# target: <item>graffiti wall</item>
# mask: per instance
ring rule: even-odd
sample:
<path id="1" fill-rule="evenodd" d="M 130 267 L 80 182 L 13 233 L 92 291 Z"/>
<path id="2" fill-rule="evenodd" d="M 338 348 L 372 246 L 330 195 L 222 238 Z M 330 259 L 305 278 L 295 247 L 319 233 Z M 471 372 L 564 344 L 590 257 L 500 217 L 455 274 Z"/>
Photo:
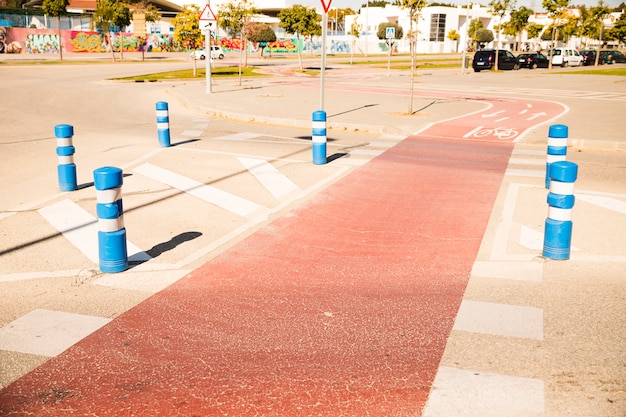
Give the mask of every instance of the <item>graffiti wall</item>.
<path id="1" fill-rule="evenodd" d="M 165 52 L 173 50 L 171 36 L 167 34 L 151 34 L 141 37 L 130 33 L 112 34 L 110 38 L 97 32 L 65 30 L 61 30 L 62 45 L 65 52 L 90 53 L 106 52 L 111 50 L 111 41 L 115 50 L 119 51 L 121 45 L 126 52 L 143 51 Z M 46 29 L 16 28 L 8 28 L 0 27 L 0 53 L 26 53 L 30 54 L 51 53 L 58 53 L 61 44 L 58 31 Z"/>
<path id="2" fill-rule="evenodd" d="M 62 43 L 64 52 L 89 53 L 111 52 L 111 42 L 115 51 L 119 51 L 122 45 L 125 52 L 166 52 L 177 51 L 171 35 L 156 33 L 140 36 L 131 33 L 113 34 L 109 37 L 99 32 L 74 30 L 61 30 L 61 43 L 57 30 L 16 27 L 0 27 L 0 53 L 19 53 L 34 54 L 57 53 Z M 264 53 L 297 53 L 299 44 L 302 53 L 321 53 L 321 40 L 316 37 L 312 39 L 308 38 L 296 38 L 280 39 L 262 46 L 251 42 L 248 47 L 250 52 L 259 52 L 262 47 Z M 328 39 L 327 46 L 327 53 L 347 53 L 351 51 L 352 43 L 349 38 L 339 36 Z M 223 37 L 217 39 L 216 43 L 226 51 L 241 51 L 243 41 L 239 38 L 229 38 Z M 383 41 L 369 50 L 373 53 L 387 51 L 387 46 Z"/>

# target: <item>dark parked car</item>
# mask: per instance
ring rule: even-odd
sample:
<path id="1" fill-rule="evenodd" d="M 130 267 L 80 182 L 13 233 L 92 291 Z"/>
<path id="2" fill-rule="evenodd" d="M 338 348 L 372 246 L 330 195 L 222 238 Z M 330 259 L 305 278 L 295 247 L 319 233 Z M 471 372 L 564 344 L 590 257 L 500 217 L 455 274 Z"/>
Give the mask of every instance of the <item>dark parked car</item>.
<path id="1" fill-rule="evenodd" d="M 623 53 L 618 50 L 600 50 L 600 58 L 603 62 L 608 64 L 621 63 L 626 63 L 626 57 Z"/>
<path id="2" fill-rule="evenodd" d="M 583 60 L 582 64 L 585 66 L 591 65 L 595 65 L 596 51 L 592 50 L 580 50 L 582 51 L 578 51 L 583 58 Z"/>
<path id="3" fill-rule="evenodd" d="M 491 49 L 477 51 L 474 55 L 472 66 L 474 71 L 478 72 L 482 70 L 495 68 L 495 60 L 496 50 Z M 503 70 L 517 70 L 520 66 L 517 58 L 508 50 L 498 50 L 498 69 Z"/>
<path id="4" fill-rule="evenodd" d="M 549 64 L 549 60 L 546 56 L 539 52 L 535 52 L 531 53 L 523 53 L 517 56 L 520 68 L 536 69 L 537 68 L 548 68 Z"/>

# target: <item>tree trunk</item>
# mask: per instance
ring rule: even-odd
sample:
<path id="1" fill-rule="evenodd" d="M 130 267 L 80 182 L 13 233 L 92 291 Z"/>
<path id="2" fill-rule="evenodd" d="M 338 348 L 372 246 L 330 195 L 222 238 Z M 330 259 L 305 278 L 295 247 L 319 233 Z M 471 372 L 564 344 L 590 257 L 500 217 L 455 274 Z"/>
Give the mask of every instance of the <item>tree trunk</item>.
<path id="1" fill-rule="evenodd" d="M 304 71 L 303 66 L 301 52 L 301 46 L 299 34 L 296 34 L 296 37 L 298 45 L 298 57 L 300 69 L 300 71 Z"/>
<path id="2" fill-rule="evenodd" d="M 61 32 L 60 23 L 60 16 L 57 16 L 58 22 L 58 29 L 59 47 L 59 51 L 60 59 L 62 62 L 63 58 L 62 49 L 63 49 L 62 44 Z"/>

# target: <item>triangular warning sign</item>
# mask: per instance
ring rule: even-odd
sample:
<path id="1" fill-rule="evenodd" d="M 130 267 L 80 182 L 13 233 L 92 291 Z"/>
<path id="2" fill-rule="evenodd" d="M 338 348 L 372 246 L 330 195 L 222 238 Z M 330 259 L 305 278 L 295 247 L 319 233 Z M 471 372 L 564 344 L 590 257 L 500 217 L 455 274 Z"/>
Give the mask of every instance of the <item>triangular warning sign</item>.
<path id="1" fill-rule="evenodd" d="M 210 4 L 206 4 L 200 16 L 199 20 L 202 21 L 215 21 L 217 20 L 215 15 L 209 5 Z"/>
<path id="2" fill-rule="evenodd" d="M 323 6 L 324 12 L 328 12 L 329 9 L 331 5 L 332 0 L 327 0 L 326 2 L 323 0 L 321 0 L 322 6 Z"/>

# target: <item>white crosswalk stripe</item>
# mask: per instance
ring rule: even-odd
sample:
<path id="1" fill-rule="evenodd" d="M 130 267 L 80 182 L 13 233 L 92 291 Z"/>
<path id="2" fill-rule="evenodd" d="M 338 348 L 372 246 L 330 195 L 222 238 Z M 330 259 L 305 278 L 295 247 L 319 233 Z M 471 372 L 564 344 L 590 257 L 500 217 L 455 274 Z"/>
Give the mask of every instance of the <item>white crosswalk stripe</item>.
<path id="1" fill-rule="evenodd" d="M 63 234 L 63 236 L 79 249 L 95 264 L 99 264 L 98 235 L 98 222 L 97 218 L 93 216 L 75 203 L 70 200 L 66 199 L 55 204 L 41 208 L 38 212 L 54 227 Z M 128 258 L 129 261 L 145 261 L 151 259 L 149 255 L 130 242 L 127 242 Z"/>
<path id="2" fill-rule="evenodd" d="M 163 183 L 172 187 L 188 193 L 198 198 L 241 216 L 247 216 L 264 207 L 253 202 L 233 194 L 205 184 L 151 164 L 145 163 L 134 169 L 135 172 Z"/>

